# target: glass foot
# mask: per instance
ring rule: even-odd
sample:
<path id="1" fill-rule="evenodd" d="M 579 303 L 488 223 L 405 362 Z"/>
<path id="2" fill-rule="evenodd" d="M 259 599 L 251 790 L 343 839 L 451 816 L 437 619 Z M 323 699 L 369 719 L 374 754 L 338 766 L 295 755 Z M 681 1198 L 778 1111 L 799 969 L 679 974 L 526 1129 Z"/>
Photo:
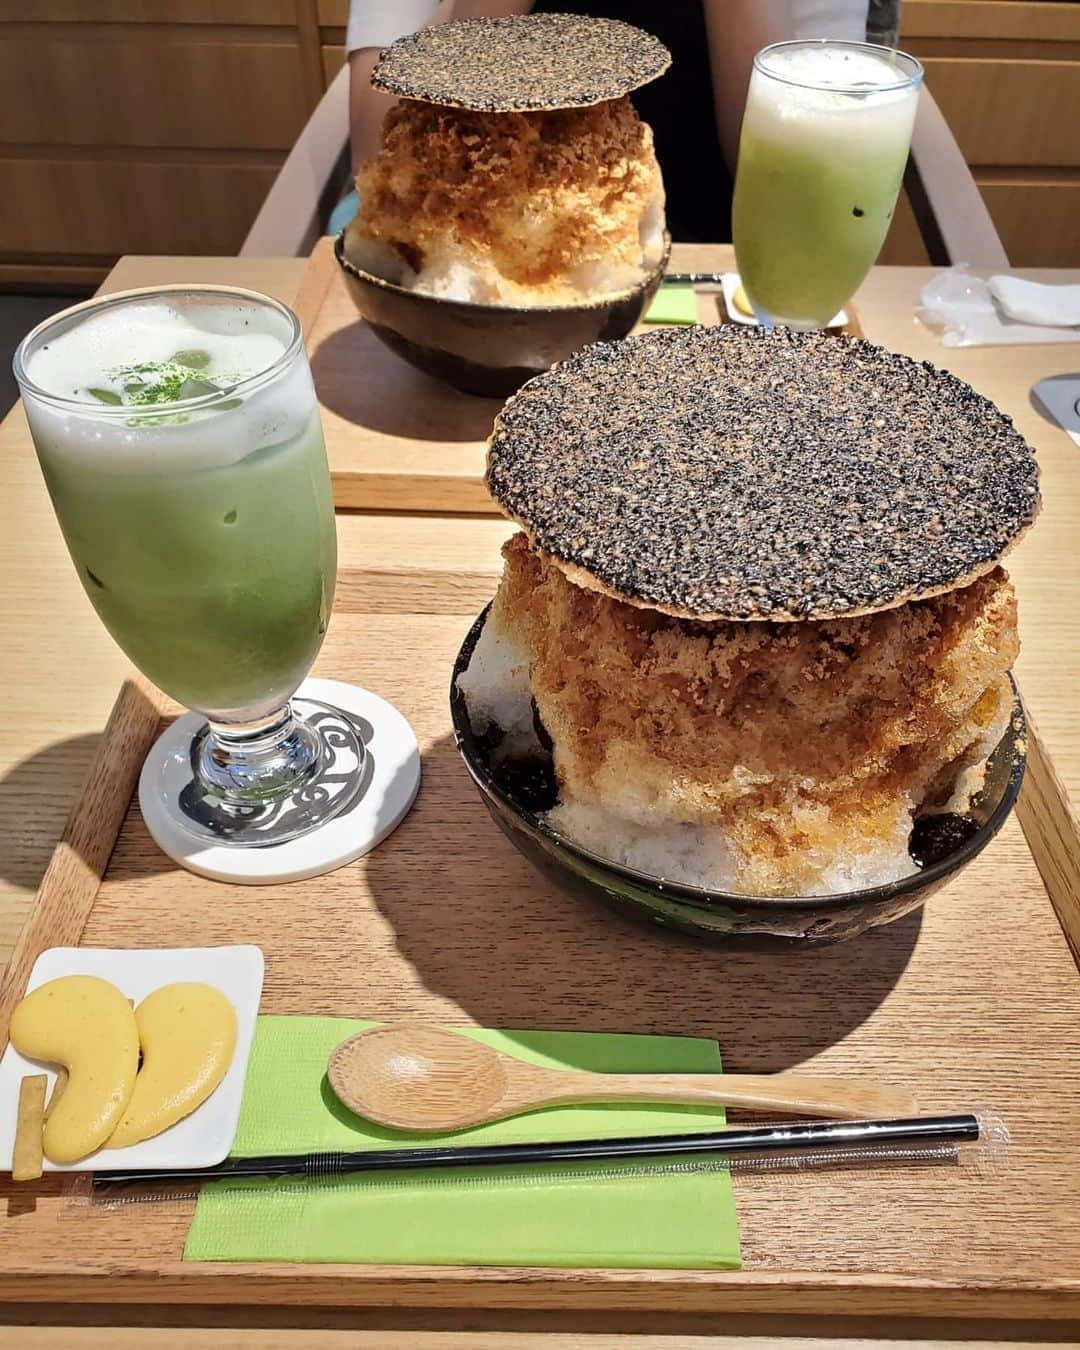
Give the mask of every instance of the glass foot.
<path id="1" fill-rule="evenodd" d="M 232 786 L 238 780 L 245 791 L 245 756 L 236 742 L 242 739 L 259 763 L 263 797 L 238 803 L 215 785 L 195 790 L 197 764 L 203 770 L 207 751 L 206 721 L 196 714 L 185 714 L 165 730 L 149 751 L 139 780 L 139 803 L 148 831 L 165 853 L 183 867 L 206 877 L 240 884 L 275 884 L 317 876 L 363 856 L 395 829 L 409 811 L 420 783 L 420 757 L 416 737 L 405 718 L 390 704 L 373 693 L 339 681 L 309 677 L 292 701 L 303 725 L 314 731 L 314 771 L 284 786 L 266 771 L 268 761 L 281 767 L 284 780 L 306 762 L 309 745 L 305 737 L 282 749 L 293 733 L 283 737 L 280 717 L 240 738 L 219 749 L 217 771 L 227 766 Z"/>
<path id="2" fill-rule="evenodd" d="M 206 724 L 191 743 L 191 780 L 179 795 L 179 808 L 191 833 L 210 842 L 245 847 L 274 845 L 296 839 L 339 815 L 353 804 L 365 786 L 366 754 L 359 727 L 348 713 L 315 699 L 293 698 L 291 706 L 293 724 L 283 738 L 270 727 L 264 737 L 249 738 L 249 755 L 240 741 L 230 744 L 228 757 L 219 754 L 219 740 Z M 272 761 L 263 753 L 263 741 L 272 744 Z"/>

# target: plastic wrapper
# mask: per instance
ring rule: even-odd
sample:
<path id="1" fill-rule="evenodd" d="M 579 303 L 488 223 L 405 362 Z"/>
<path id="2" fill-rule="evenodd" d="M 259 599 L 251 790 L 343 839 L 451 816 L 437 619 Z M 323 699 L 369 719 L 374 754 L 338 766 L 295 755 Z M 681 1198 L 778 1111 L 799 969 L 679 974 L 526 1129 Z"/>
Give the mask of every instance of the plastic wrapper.
<path id="1" fill-rule="evenodd" d="M 922 289 L 916 315 L 924 324 L 938 332 L 944 347 L 967 347 L 985 345 L 1013 345 L 1080 341 L 1080 328 L 1073 326 L 1051 326 L 1022 321 L 1010 316 L 995 297 L 992 287 L 993 278 L 987 279 L 971 274 L 967 264 L 960 264 L 934 276 Z"/>

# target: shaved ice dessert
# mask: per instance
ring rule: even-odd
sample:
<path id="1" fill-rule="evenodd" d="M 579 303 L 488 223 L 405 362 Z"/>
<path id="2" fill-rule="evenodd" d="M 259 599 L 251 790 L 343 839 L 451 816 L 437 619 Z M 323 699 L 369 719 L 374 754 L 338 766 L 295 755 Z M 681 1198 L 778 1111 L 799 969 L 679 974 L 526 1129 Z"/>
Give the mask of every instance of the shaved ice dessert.
<path id="1" fill-rule="evenodd" d="M 497 500 L 523 529 L 504 546 L 505 573 L 469 665 L 458 681 L 473 729 L 491 748 L 491 761 L 550 761 L 556 792 L 538 809 L 558 833 L 603 858 L 668 881 L 750 896 L 826 896 L 886 884 L 918 870 L 909 846 L 915 822 L 940 813 L 964 813 L 983 782 L 987 760 L 1010 724 L 1015 698 L 1009 672 L 1018 652 L 1015 595 L 999 560 L 1033 521 L 1040 501 L 1034 457 L 1007 417 L 953 376 L 867 344 L 814 333 L 727 328 L 671 330 L 593 347 L 527 384 L 500 414 L 489 450 L 488 482 Z"/>
<path id="2" fill-rule="evenodd" d="M 669 55 L 656 40 L 627 24 L 565 15 L 534 15 L 498 20 L 468 20 L 425 29 L 389 47 L 373 75 L 375 86 L 402 95 L 385 120 L 380 149 L 357 175 L 360 211 L 345 233 L 347 260 L 377 277 L 438 298 L 521 308 L 580 304 L 634 288 L 658 268 L 665 254 L 664 192 L 650 128 L 636 115 L 628 90 L 663 72 Z"/>
<path id="3" fill-rule="evenodd" d="M 964 812 L 1012 715 L 1013 693 L 1007 673 L 1018 652 L 1015 596 L 1001 569 L 955 592 L 856 618 L 789 624 L 687 621 L 624 603 L 573 582 L 520 533 L 506 545 L 504 579 L 468 670 L 460 681 L 475 731 L 503 730 L 497 756 L 541 754 L 533 709 L 554 749 L 560 801 L 546 815 L 558 831 L 604 858 L 682 883 L 755 895 L 831 894 L 886 883 L 916 869 L 907 847 L 914 817 L 921 810 Z"/>

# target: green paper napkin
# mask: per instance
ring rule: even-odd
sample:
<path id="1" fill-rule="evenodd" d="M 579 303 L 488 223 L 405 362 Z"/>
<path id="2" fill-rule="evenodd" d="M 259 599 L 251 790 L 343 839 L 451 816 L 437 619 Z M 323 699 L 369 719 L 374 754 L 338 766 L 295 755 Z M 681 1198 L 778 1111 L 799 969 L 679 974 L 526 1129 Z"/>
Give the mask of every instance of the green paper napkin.
<path id="1" fill-rule="evenodd" d="M 217 1182 L 203 1188 L 187 1238 L 185 1260 L 212 1260 L 599 1267 L 737 1267 L 740 1263 L 738 1231 L 729 1174 L 719 1170 L 693 1170 L 702 1160 L 634 1160 L 406 1173 L 394 1177 L 361 1175 L 320 1182 L 256 1180 Z M 345 1018 L 259 1017 L 233 1156 L 411 1146 L 420 1143 L 502 1143 L 674 1133 L 720 1128 L 724 1118 L 721 1109 L 621 1105 L 553 1108 L 447 1136 L 411 1135 L 384 1129 L 352 1114 L 337 1101 L 324 1076 L 329 1054 L 343 1039 L 376 1023 Z M 535 1064 L 607 1072 L 715 1072 L 721 1068 L 716 1044 L 702 1039 L 561 1032 L 468 1030 L 475 1038 Z"/>
<path id="2" fill-rule="evenodd" d="M 699 323 L 695 292 L 692 285 L 684 284 L 662 283 L 643 319 L 644 323 L 663 324 L 684 324 L 691 325 Z"/>

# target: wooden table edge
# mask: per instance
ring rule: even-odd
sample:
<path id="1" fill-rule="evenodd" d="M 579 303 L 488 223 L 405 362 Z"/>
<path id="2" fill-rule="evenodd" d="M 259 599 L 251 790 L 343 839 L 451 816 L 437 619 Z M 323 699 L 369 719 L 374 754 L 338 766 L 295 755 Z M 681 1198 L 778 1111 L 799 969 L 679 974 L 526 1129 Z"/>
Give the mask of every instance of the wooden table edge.
<path id="1" fill-rule="evenodd" d="M 1025 709 L 1027 721 L 1027 771 L 1016 809 L 1016 814 L 1059 922 L 1076 962 L 1080 967 L 1080 824 L 1066 788 L 1054 766 L 1052 756 L 1041 736 L 1029 710 Z"/>
<path id="2" fill-rule="evenodd" d="M 413 473 L 407 483 L 394 474 L 374 471 L 331 469 L 335 510 L 399 511 L 411 514 L 456 515 L 479 515 L 489 519 L 497 518 L 503 514 L 483 484 L 470 475 L 449 470 Z"/>
<path id="3" fill-rule="evenodd" d="M 0 1270 L 0 1303 L 27 1302 L 134 1304 L 169 1303 L 227 1305 L 239 1302 L 300 1306 L 536 1310 L 698 1312 L 756 1315 L 778 1315 L 949 1318 L 994 1318 L 1009 1321 L 1069 1322 L 1080 1316 L 1080 1278 L 1038 1282 L 954 1281 L 919 1277 L 703 1270 L 669 1271 L 662 1287 L 655 1284 L 652 1270 L 549 1270 L 545 1268 L 237 1263 L 189 1263 L 174 1261 L 149 1269 L 112 1263 L 64 1262 L 49 1267 L 6 1267 Z M 244 1298 L 236 1299 L 240 1281 Z"/>

